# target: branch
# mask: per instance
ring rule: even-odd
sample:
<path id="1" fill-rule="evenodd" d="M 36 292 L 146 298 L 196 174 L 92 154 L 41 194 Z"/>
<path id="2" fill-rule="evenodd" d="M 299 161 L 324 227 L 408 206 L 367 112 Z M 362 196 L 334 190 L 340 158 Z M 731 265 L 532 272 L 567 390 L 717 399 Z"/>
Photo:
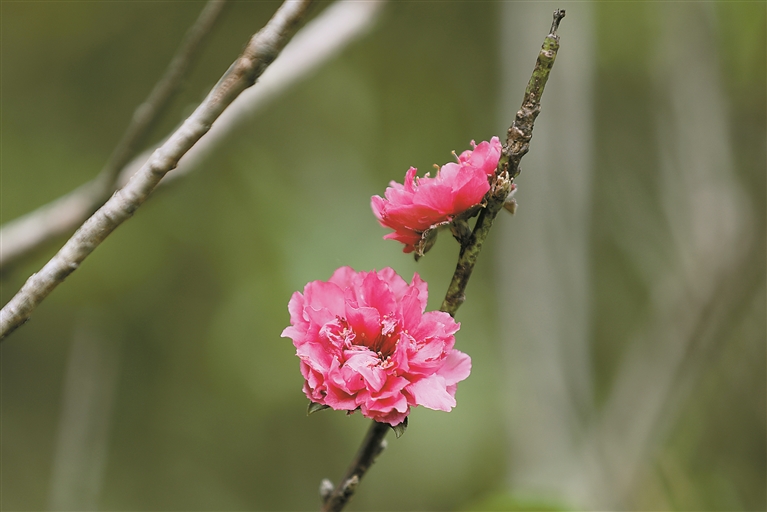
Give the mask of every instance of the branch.
<path id="1" fill-rule="evenodd" d="M 300 80 L 306 77 L 339 52 L 348 44 L 366 32 L 385 0 L 373 0 L 362 2 L 351 0 L 337 0 L 302 28 L 284 49 L 279 59 L 267 69 L 259 80 L 259 86 L 244 91 L 219 118 L 208 133 L 186 154 L 175 170 L 161 181 L 159 186 L 163 188 L 193 170 L 239 127 L 263 106 Z M 73 232 L 106 198 L 97 203 L 91 202 L 95 183 L 91 181 L 51 203 L 7 224 L 0 229 L 0 273 L 58 237 Z M 152 150 L 147 150 L 122 167 L 116 188 L 123 186 L 143 165 L 151 156 Z"/>
<path id="2" fill-rule="evenodd" d="M 550 33 L 545 39 L 526 89 L 522 105 L 508 131 L 507 139 L 503 148 L 497 171 L 497 179 L 490 193 L 487 205 L 480 213 L 471 236 L 467 242 L 462 244 L 458 262 L 446 295 L 440 310 L 449 313 L 452 317 L 465 299 L 465 290 L 477 259 L 494 220 L 509 195 L 513 181 L 520 171 L 519 164 L 522 157 L 528 152 L 534 123 L 541 109 L 540 101 L 559 47 L 559 37 L 556 33 L 560 22 L 565 15 L 565 10 L 556 10 L 553 15 L 554 19 Z"/>
<path id="3" fill-rule="evenodd" d="M 554 63 L 559 46 L 559 37 L 556 32 L 561 21 L 565 16 L 565 10 L 555 10 L 553 16 L 553 21 L 549 35 L 545 39 L 538 57 L 531 77 L 528 83 L 522 105 L 508 131 L 506 146 L 503 151 L 509 158 L 509 177 L 513 180 L 520 172 L 519 163 L 521 159 L 529 150 L 529 144 L 532 137 L 533 125 L 541 109 L 540 103 L 543 91 Z"/>
<path id="4" fill-rule="evenodd" d="M 457 267 L 440 310 L 453 316 L 464 300 L 464 291 L 470 277 L 483 243 L 488 234 L 494 219 L 509 195 L 513 179 L 519 172 L 518 167 L 519 161 L 528 151 L 535 119 L 540 111 L 540 102 L 544 87 L 554 62 L 560 39 L 556 33 L 559 23 L 565 14 L 565 10 L 556 10 L 554 14 L 554 20 L 550 33 L 545 39 L 531 78 L 528 84 L 522 106 L 508 132 L 508 137 L 498 165 L 496 180 L 489 194 L 487 206 L 482 210 L 469 240 L 462 246 Z M 340 512 L 353 494 L 361 479 L 385 446 L 382 441 L 391 426 L 373 421 L 356 455 L 339 484 L 331 491 L 332 484 L 324 480 L 321 486 L 321 493 L 328 492 L 323 498 L 322 512 Z"/>
<path id="5" fill-rule="evenodd" d="M 212 29 L 226 4 L 226 0 L 209 0 L 196 21 L 188 31 L 178 51 L 171 61 L 163 76 L 155 86 L 147 98 L 135 111 L 131 122 L 107 162 L 96 178 L 62 197 L 38 209 L 8 223 L 0 229 L 0 270 L 4 270 L 57 237 L 69 233 L 86 220 L 115 191 L 120 172 L 137 153 L 138 149 L 155 123 L 165 111 L 181 85 L 184 77 L 198 56 L 203 42 Z"/>
<path id="6" fill-rule="evenodd" d="M 388 424 L 373 421 L 358 451 L 344 476 L 335 489 L 325 498 L 322 508 L 322 512 L 340 512 L 353 494 L 361 479 L 380 453 L 386 448 L 384 437 L 391 428 Z M 323 481 L 323 486 L 328 481 Z"/>
<path id="7" fill-rule="evenodd" d="M 102 207 L 81 226 L 62 248 L 40 271 L 29 278 L 22 288 L 0 312 L 0 339 L 4 338 L 29 319 L 34 310 L 51 292 L 60 283 L 79 266 L 86 257 L 118 226 L 133 215 L 134 211 L 141 206 L 167 172 L 175 168 L 179 160 L 210 128 L 213 123 L 241 92 L 252 85 L 279 53 L 297 29 L 299 23 L 304 17 L 313 0 L 286 0 L 265 27 L 253 36 L 241 54 L 230 67 L 198 108 L 182 125 L 152 156 L 122 189 L 118 190 Z"/>
<path id="8" fill-rule="evenodd" d="M 272 64 L 259 80 L 258 86 L 244 91 L 221 116 L 208 134 L 187 153 L 176 169 L 161 182 L 160 186 L 165 187 L 197 168 L 214 150 L 263 106 L 300 80 L 307 76 L 333 57 L 352 41 L 363 34 L 370 27 L 385 0 L 370 0 L 362 2 L 355 0 L 338 0 L 323 10 L 319 15 L 304 26 L 283 50 L 279 60 Z M 121 182 L 127 182 L 149 157 L 151 152 L 146 152 L 133 160 L 121 173 Z"/>

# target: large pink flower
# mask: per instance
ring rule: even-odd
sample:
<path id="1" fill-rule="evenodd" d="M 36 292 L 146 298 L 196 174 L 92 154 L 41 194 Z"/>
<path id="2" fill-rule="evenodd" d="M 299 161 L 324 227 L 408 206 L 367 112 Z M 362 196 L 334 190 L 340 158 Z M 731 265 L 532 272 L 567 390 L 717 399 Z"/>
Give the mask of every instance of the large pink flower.
<path id="1" fill-rule="evenodd" d="M 485 141 L 476 146 L 472 140 L 473 150 L 465 150 L 458 158 L 458 162 L 448 163 L 441 167 L 434 178 L 429 177 L 428 173 L 422 178 L 416 178 L 417 169 L 412 167 L 407 171 L 403 185 L 393 181 L 385 192 L 385 197 L 373 196 L 371 202 L 373 212 L 382 226 L 393 229 L 393 233 L 388 234 L 383 238 L 398 240 L 405 245 L 403 252 L 409 253 L 415 250 L 419 255 L 423 253 L 424 233 L 439 226 L 449 223 L 457 216 L 482 202 L 484 195 L 490 190 L 489 177 L 495 173 L 501 154 L 501 144 L 498 137 L 493 137 L 489 142 Z"/>
<path id="2" fill-rule="evenodd" d="M 407 417 L 411 406 L 421 405 L 432 409 L 450 411 L 455 405 L 456 384 L 468 377 L 472 366 L 469 356 L 453 348 L 458 325 L 448 313 L 436 311 L 424 313 L 428 294 L 426 284 L 416 273 L 410 285 L 390 268 L 368 272 L 355 272 L 351 267 L 340 267 L 327 282 L 315 281 L 306 284 L 303 294 L 295 291 L 288 305 L 292 324 L 283 331 L 282 336 L 293 339 L 305 381 L 303 389 L 310 401 L 339 410 L 353 411 L 359 408 L 364 416 L 393 426 L 400 423 Z"/>

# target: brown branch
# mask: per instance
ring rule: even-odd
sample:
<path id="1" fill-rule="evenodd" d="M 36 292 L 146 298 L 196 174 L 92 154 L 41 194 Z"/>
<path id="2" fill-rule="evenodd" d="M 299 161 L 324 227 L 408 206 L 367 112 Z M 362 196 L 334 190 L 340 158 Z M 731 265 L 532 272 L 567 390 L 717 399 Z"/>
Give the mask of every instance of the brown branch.
<path id="1" fill-rule="evenodd" d="M 541 109 L 540 101 L 559 47 L 559 37 L 556 32 L 562 19 L 565 15 L 565 10 L 555 10 L 553 16 L 553 21 L 549 35 L 545 39 L 537 59 L 534 70 L 526 88 L 522 105 L 508 131 L 506 145 L 503 153 L 508 156 L 509 168 L 509 176 L 512 180 L 520 173 L 519 164 L 520 160 L 529 150 L 529 144 L 532 137 L 533 125 Z"/>
<path id="2" fill-rule="evenodd" d="M 556 10 L 554 16 L 551 33 L 546 37 L 527 88 L 522 106 L 508 132 L 508 139 L 503 149 L 494 184 L 488 196 L 487 206 L 481 211 L 471 236 L 462 245 L 458 263 L 447 293 L 440 310 L 453 316 L 464 300 L 464 292 L 480 251 L 494 220 L 509 194 L 513 178 L 518 174 L 519 161 L 529 149 L 534 121 L 540 111 L 540 100 L 559 45 L 559 38 L 556 33 L 559 23 L 565 14 L 565 10 Z M 383 439 L 391 426 L 374 421 L 343 478 L 332 492 L 323 497 L 322 512 L 340 512 L 356 490 L 360 480 L 383 448 Z M 321 494 L 333 485 L 323 480 Z"/>
<path id="3" fill-rule="evenodd" d="M 496 174 L 497 178 L 489 194 L 487 205 L 480 213 L 471 236 L 461 247 L 458 263 L 440 310 L 448 313 L 453 316 L 465 299 L 465 290 L 480 252 L 494 220 L 509 195 L 514 178 L 520 173 L 519 164 L 522 157 L 528 152 L 534 124 L 541 108 L 540 101 L 559 47 L 559 37 L 556 33 L 560 21 L 565 15 L 565 10 L 556 10 L 553 15 L 554 19 L 550 33 L 545 39 L 526 89 L 522 105 L 508 131 L 507 139 L 502 151 Z"/>
<path id="4" fill-rule="evenodd" d="M 363 476 L 386 446 L 384 439 L 386 435 L 391 428 L 389 424 L 373 421 L 346 473 L 334 490 L 324 500 L 321 512 L 337 512 L 341 511 L 353 494 Z"/>

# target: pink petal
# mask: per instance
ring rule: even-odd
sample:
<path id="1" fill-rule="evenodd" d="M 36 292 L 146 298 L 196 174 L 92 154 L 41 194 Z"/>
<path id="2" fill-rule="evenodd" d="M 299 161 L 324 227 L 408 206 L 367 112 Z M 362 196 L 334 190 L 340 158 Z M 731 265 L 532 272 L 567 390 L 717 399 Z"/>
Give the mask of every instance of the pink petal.
<path id="1" fill-rule="evenodd" d="M 490 190 L 490 186 L 485 175 L 480 172 L 476 172 L 473 177 L 464 184 L 458 189 L 454 191 L 452 210 L 459 212 L 464 211 L 482 202 L 485 194 Z"/>
<path id="2" fill-rule="evenodd" d="M 394 311 L 396 307 L 395 297 L 387 282 L 383 279 L 375 272 L 371 272 L 365 278 L 361 286 L 360 301 L 361 305 L 373 307 L 379 312 L 381 316 Z"/>
<path id="3" fill-rule="evenodd" d="M 437 373 L 444 378 L 447 385 L 449 386 L 466 379 L 470 375 L 471 369 L 471 360 L 468 355 L 457 350 L 452 350 L 445 359 L 442 366 Z"/>
<path id="4" fill-rule="evenodd" d="M 347 351 L 347 357 L 345 366 L 353 370 L 363 377 L 368 389 L 372 392 L 381 390 L 386 382 L 387 376 L 383 369 L 379 365 L 380 361 L 378 357 L 369 351 Z"/>
<path id="5" fill-rule="evenodd" d="M 399 301 L 411 286 L 390 267 L 386 267 L 378 271 L 378 276 L 383 280 L 394 295 L 395 300 Z"/>
<path id="6" fill-rule="evenodd" d="M 419 345 L 416 351 L 410 355 L 408 363 L 409 365 L 410 373 L 416 373 L 428 375 L 435 373 L 442 366 L 445 350 L 445 344 L 442 339 L 438 338 L 428 340 L 424 343 Z"/>
<path id="7" fill-rule="evenodd" d="M 304 299 L 303 295 L 299 292 L 294 292 L 292 295 L 288 305 L 288 309 L 290 314 L 290 318 L 291 324 L 301 324 L 305 322 L 303 315 Z"/>
<path id="8" fill-rule="evenodd" d="M 331 365 L 334 355 L 328 351 L 322 343 L 318 342 L 306 342 L 297 347 L 296 348 L 296 355 L 310 367 L 318 371 L 326 371 Z"/>
<path id="9" fill-rule="evenodd" d="M 309 307 L 315 310 L 326 309 L 331 316 L 342 315 L 344 311 L 344 294 L 343 289 L 336 284 L 331 282 L 314 281 L 306 285 L 304 292 L 304 304 Z"/>
<path id="10" fill-rule="evenodd" d="M 425 339 L 435 337 L 446 339 L 451 338 L 454 333 L 458 331 L 460 325 L 447 313 L 439 311 L 431 311 L 423 314 L 419 326 L 411 332 L 415 339 Z M 447 346 L 447 350 L 452 348 L 452 342 Z"/>
<path id="11" fill-rule="evenodd" d="M 381 317 L 378 310 L 372 307 L 360 307 L 358 308 L 347 302 L 346 313 L 346 318 L 350 326 L 356 334 L 356 344 L 372 347 L 379 338 L 381 331 Z"/>
<path id="12" fill-rule="evenodd" d="M 450 411 L 456 404 L 454 397 L 449 394 L 446 389 L 445 379 L 438 375 L 431 375 L 411 384 L 408 389 L 415 399 L 416 404 L 435 410 Z"/>
<path id="13" fill-rule="evenodd" d="M 482 142 L 471 150 L 464 151 L 459 157 L 459 163 L 452 162 L 444 165 L 433 178 L 427 175 L 420 179 L 416 177 L 416 169 L 412 167 L 407 171 L 403 184 L 392 182 L 386 190 L 383 198 L 374 195 L 371 199 L 371 207 L 380 224 L 395 231 L 384 238 L 398 240 L 404 244 L 403 252 L 412 252 L 422 233 L 429 229 L 450 221 L 458 215 L 480 203 L 489 189 L 488 177 L 494 174 L 500 158 L 502 148 L 498 138 L 494 137 L 488 142 Z"/>

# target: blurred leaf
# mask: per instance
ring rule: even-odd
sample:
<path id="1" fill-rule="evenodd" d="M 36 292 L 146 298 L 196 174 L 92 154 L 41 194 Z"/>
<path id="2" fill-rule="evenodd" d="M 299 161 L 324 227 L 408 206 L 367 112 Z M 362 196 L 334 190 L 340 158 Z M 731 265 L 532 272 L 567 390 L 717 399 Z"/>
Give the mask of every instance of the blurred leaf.
<path id="1" fill-rule="evenodd" d="M 330 406 L 313 402 L 308 403 L 307 412 L 307 416 L 319 411 L 324 410 L 330 408 Z"/>
<path id="2" fill-rule="evenodd" d="M 397 439 L 398 439 L 404 434 L 407 429 L 408 425 L 408 418 L 406 417 L 402 422 L 397 425 L 391 427 L 394 432 Z"/>

